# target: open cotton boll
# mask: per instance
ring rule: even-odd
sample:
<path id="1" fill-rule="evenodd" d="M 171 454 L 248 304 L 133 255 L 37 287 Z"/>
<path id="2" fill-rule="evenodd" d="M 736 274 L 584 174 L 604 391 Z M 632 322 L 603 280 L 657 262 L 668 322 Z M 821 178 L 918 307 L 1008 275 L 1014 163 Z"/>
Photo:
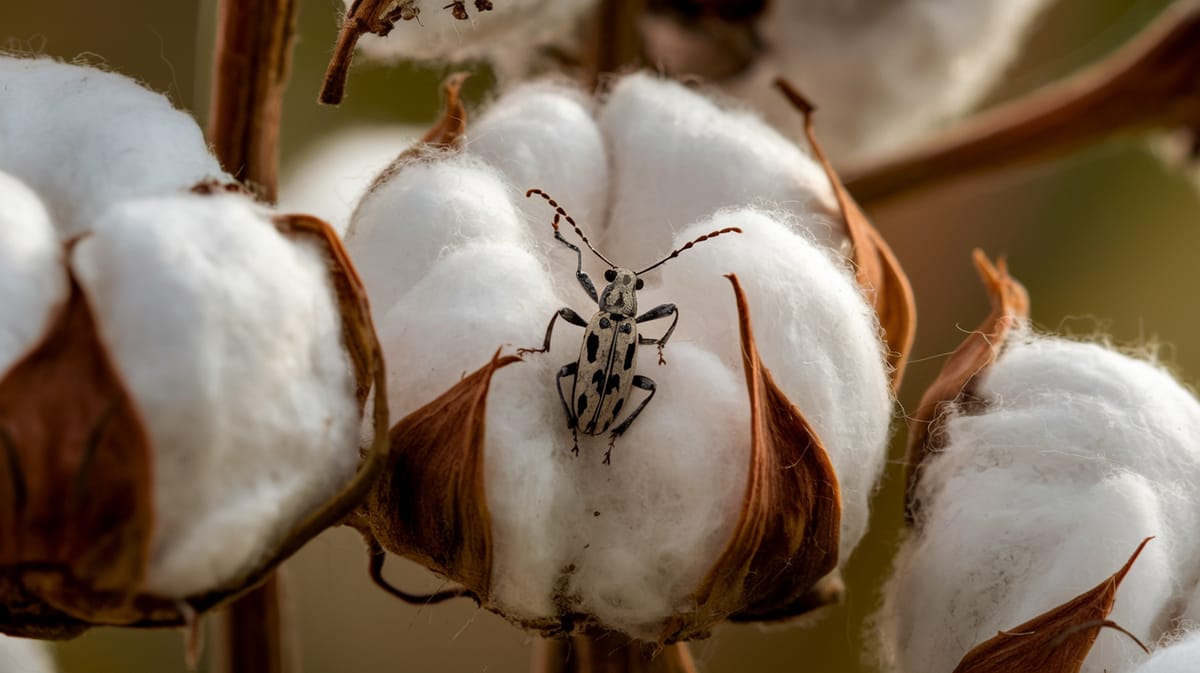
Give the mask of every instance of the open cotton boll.
<path id="1" fill-rule="evenodd" d="M 424 129 L 407 126 L 379 126 L 375 127 L 354 127 L 331 134 L 317 141 L 296 160 L 290 163 L 281 181 L 277 210 L 281 212 L 310 214 L 329 223 L 339 235 L 344 236 L 353 210 L 378 174 L 395 158 L 396 148 L 411 145 L 423 135 Z"/>
<path id="2" fill-rule="evenodd" d="M 805 215 L 804 224 L 821 243 L 840 249 L 846 238 L 840 227 L 810 216 L 816 212 L 837 213 L 829 180 L 819 166 L 796 146 L 748 112 L 724 110 L 704 96 L 677 83 L 640 73 L 623 78 L 613 87 L 597 119 L 611 152 L 614 197 L 610 218 L 613 228 L 604 242 L 611 256 L 636 269 L 655 261 L 669 246 L 678 231 L 724 207 L 755 206 L 784 209 L 795 215 Z"/>
<path id="3" fill-rule="evenodd" d="M 822 2 L 771 2 L 757 26 L 768 53 L 749 72 L 726 84 L 726 90 L 753 103 L 777 127 L 798 135 L 804 122 L 771 86 L 775 77 L 785 76 L 822 109 L 822 140 L 834 160 L 845 162 L 866 159 L 911 143 L 947 120 L 970 110 L 999 78 L 1016 55 L 1027 28 L 1048 0 L 905 0 L 894 2 L 829 0 Z"/>
<path id="4" fill-rule="evenodd" d="M 899 671 L 951 671 L 968 650 L 1002 630 L 1011 629 L 1088 590 L 1120 568 L 1142 539 L 1155 535 L 1121 585 L 1111 619 L 1147 643 L 1156 640 L 1171 628 L 1170 620 L 1196 582 L 1200 549 L 1193 533 L 1200 521 L 1197 503 L 1200 451 L 1194 439 L 1200 431 L 1200 403 L 1160 368 L 1097 345 L 1037 337 L 1019 330 L 972 389 L 982 406 L 954 412 L 944 422 L 945 449 L 924 460 L 914 496 L 920 507 L 915 532 L 900 552 L 881 619 Z M 1085 673 L 1125 670 L 1145 657 L 1129 638 L 1102 631 L 1084 663 Z"/>
<path id="5" fill-rule="evenodd" d="M 250 570 L 289 529 L 347 481 L 357 465 L 359 418 L 351 370 L 342 341 L 342 324 L 323 253 L 310 244 L 293 242 L 280 234 L 267 213 L 243 195 L 180 195 L 121 202 L 95 221 L 92 232 L 75 247 L 71 262 L 97 319 L 99 333 L 144 420 L 152 444 L 155 515 L 145 590 L 164 597 L 183 597 L 209 590 Z"/>
<path id="6" fill-rule="evenodd" d="M 0 108 L 0 168 L 22 179 L 43 198 L 61 237 L 70 237 L 90 229 L 91 223 L 111 204 L 124 199 L 186 189 L 205 180 L 228 180 L 211 154 L 199 128 L 190 116 L 174 108 L 164 96 L 150 91 L 125 76 L 90 67 L 61 63 L 48 58 L 20 58 L 0 56 L 0 90 L 4 91 L 5 105 Z"/>
<path id="7" fill-rule="evenodd" d="M 1129 673 L 1194 673 L 1200 659 L 1200 630 L 1186 635 L 1155 650 L 1150 658 L 1140 665 L 1132 669 Z"/>
<path id="8" fill-rule="evenodd" d="M 0 172 L 0 378 L 19 359 L 35 347 L 67 297 L 67 280 L 62 265 L 63 249 L 42 202 L 28 187 L 10 175 Z"/>
<path id="9" fill-rule="evenodd" d="M 12 637 L 0 634 L 0 673 L 53 673 L 57 670 L 48 646 L 43 641 Z"/>
<path id="10" fill-rule="evenodd" d="M 418 20 L 400 21 L 387 36 L 365 35 L 361 41 L 361 50 L 374 57 L 431 60 L 460 60 L 483 57 L 492 57 L 507 62 L 529 54 L 537 47 L 571 38 L 575 21 L 593 4 L 595 0 L 502 0 L 491 3 L 494 8 L 479 12 L 470 0 L 462 3 L 469 16 L 467 20 L 456 19 L 446 1 L 405 0 L 408 6 L 419 11 Z M 348 12 L 354 4 L 353 0 L 344 0 Z"/>

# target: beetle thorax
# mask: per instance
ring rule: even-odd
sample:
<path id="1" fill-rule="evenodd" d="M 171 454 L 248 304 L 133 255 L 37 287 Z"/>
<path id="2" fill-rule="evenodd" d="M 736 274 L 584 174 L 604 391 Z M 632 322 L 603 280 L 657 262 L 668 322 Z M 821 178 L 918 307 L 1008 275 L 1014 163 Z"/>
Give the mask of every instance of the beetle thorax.
<path id="1" fill-rule="evenodd" d="M 635 273 L 628 269 L 617 267 L 606 272 L 606 278 L 609 282 L 602 292 L 599 301 L 600 310 L 631 317 L 636 314 L 637 308 L 635 291 L 638 280 Z"/>

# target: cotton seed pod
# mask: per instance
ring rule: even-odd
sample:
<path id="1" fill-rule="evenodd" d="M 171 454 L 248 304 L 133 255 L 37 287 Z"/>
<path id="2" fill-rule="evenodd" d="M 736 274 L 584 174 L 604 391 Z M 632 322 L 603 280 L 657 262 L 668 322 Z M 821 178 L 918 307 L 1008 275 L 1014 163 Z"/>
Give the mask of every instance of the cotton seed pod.
<path id="1" fill-rule="evenodd" d="M 772 91 L 773 79 L 783 76 L 796 83 L 827 112 L 821 133 L 832 156 L 842 163 L 879 155 L 911 142 L 976 105 L 1012 61 L 1033 18 L 1047 4 L 1046 0 L 926 0 L 788 1 L 759 2 L 697 3 L 687 0 L 657 0 L 659 11 L 643 24 L 648 59 L 673 72 L 700 75 L 719 83 L 724 90 L 753 104 L 779 129 L 798 132 L 797 119 Z"/>
<path id="2" fill-rule="evenodd" d="M 299 545 L 343 516 L 378 464 L 379 453 L 369 454 L 361 469 L 359 443 L 364 405 L 372 385 L 382 385 L 382 364 L 361 285 L 331 229 L 310 217 L 276 215 L 238 190 L 210 183 L 155 192 L 155 149 L 149 149 L 147 188 L 120 184 L 112 195 L 83 169 L 112 165 L 129 180 L 140 179 L 135 154 L 166 132 L 152 127 L 169 104 L 120 77 L 86 68 L 36 61 L 28 69 L 3 61 L 0 70 L 27 73 L 41 67 L 51 82 L 73 81 L 77 97 L 121 100 L 125 118 L 143 118 L 140 126 L 95 117 L 92 128 L 67 127 L 80 156 L 61 162 L 55 140 L 29 136 L 57 162 L 54 168 L 10 161 L 11 156 L 37 157 L 15 151 L 4 157 L 13 174 L 37 180 L 35 190 L 12 175 L 0 173 L 0 299 L 0 480 L 0 632 L 41 637 L 68 637 L 90 624 L 176 625 L 253 585 Z M 0 129 L 17 128 L 13 118 L 39 106 L 52 110 L 61 102 L 38 96 L 59 90 L 32 76 L 6 83 L 5 92 L 23 105 L 0 108 Z M 383 402 L 373 409 L 376 437 L 387 431 Z M 191 165 L 214 164 L 202 144 Z M 68 201 L 77 194 L 89 204 L 87 210 Z M 71 175 L 82 175 L 80 189 L 72 189 Z"/>
<path id="3" fill-rule="evenodd" d="M 976 257 L 993 299 L 993 313 L 954 355 L 922 401 L 909 458 L 915 472 L 909 494 L 914 529 L 900 551 L 881 615 L 885 651 L 895 671 L 1125 671 L 1147 657 L 1135 640 L 1110 629 L 1099 631 L 1106 619 L 1148 644 L 1167 634 L 1200 573 L 1198 542 L 1193 534 L 1200 520 L 1195 483 L 1200 483 L 1200 403 L 1156 364 L 1122 354 L 1105 346 L 1037 335 L 1028 327 L 1026 295 L 1015 280 L 980 256 Z M 1118 579 L 1120 590 L 1084 611 L 1075 602 L 1097 591 L 1114 591 Z M 1077 636 L 1092 639 L 1068 658 L 1058 656 Z M 981 662 L 994 662 L 998 652 L 1011 657 L 1004 668 L 978 667 Z M 1128 555 L 1150 535 L 1154 537 L 1132 564 Z M 1099 582 L 1124 566 L 1111 582 Z M 1024 635 L 1006 642 L 1003 634 Z"/>
<path id="4" fill-rule="evenodd" d="M 854 246 L 823 167 L 750 115 L 724 110 L 695 91 L 645 75 L 624 76 L 599 102 L 573 88 L 544 82 L 521 86 L 504 95 L 459 136 L 439 134 L 434 147 L 408 151 L 380 177 L 353 216 L 346 242 L 381 317 L 380 337 L 389 363 L 389 405 L 395 419 L 389 468 L 352 523 L 374 543 L 426 565 L 514 623 L 544 635 L 605 630 L 656 643 L 700 637 L 725 618 L 748 621 L 785 620 L 826 603 L 839 593 L 837 569 L 861 539 L 867 523 L 867 502 L 883 466 L 891 405 L 890 384 L 877 319 L 843 256 Z M 556 384 L 561 380 L 573 410 L 580 405 L 562 366 L 590 356 L 583 331 L 559 320 L 546 352 L 512 356 L 514 347 L 540 348 L 551 316 L 568 305 L 586 320 L 598 310 L 576 278 L 577 265 L 604 289 L 607 265 L 589 251 L 581 234 L 614 263 L 638 270 L 679 249 L 663 266 L 638 277 L 637 314 L 670 301 L 680 316 L 660 365 L 652 352 L 623 351 L 620 375 L 652 378 L 653 399 L 612 445 L 607 434 L 573 436 Z M 657 339 L 668 331 L 670 312 L 666 320 L 639 323 L 640 334 Z M 633 409 L 652 393 L 638 389 L 623 405 Z M 555 240 L 552 222 L 581 255 Z M 529 193 L 535 187 L 553 195 L 552 203 Z M 451 109 L 446 118 L 464 119 L 462 109 Z"/>

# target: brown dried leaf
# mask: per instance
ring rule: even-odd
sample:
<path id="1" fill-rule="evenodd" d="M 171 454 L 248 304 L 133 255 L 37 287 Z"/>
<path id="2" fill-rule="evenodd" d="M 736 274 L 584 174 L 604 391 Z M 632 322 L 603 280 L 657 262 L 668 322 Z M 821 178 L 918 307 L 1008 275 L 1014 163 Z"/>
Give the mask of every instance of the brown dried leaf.
<path id="1" fill-rule="evenodd" d="M 1005 259 L 1000 259 L 994 266 L 980 249 L 975 249 L 973 258 L 992 305 L 992 310 L 977 330 L 971 332 L 947 360 L 938 376 L 922 396 L 910 429 L 906 462 L 907 514 L 910 523 L 916 513 L 916 505 L 913 499 L 917 473 L 926 456 L 940 449 L 944 440 L 939 426 L 946 410 L 973 397 L 973 387 L 976 380 L 994 361 L 1003 347 L 1010 329 L 1029 315 L 1029 299 L 1025 288 L 1008 274 Z"/>
<path id="2" fill-rule="evenodd" d="M 384 473 L 350 523 L 391 552 L 413 559 L 463 585 L 476 596 L 487 596 L 491 570 L 491 528 L 483 478 L 486 402 L 492 376 L 498 370 L 521 359 L 512 355 L 501 357 L 498 350 L 488 364 L 466 377 L 436 399 L 405 417 L 392 427 L 389 437 L 391 449 Z"/>
<path id="3" fill-rule="evenodd" d="M 729 275 L 738 306 L 744 368 L 750 400 L 751 420 L 751 447 L 748 483 L 740 520 L 728 545 L 696 593 L 697 613 L 678 620 L 666 632 L 664 640 L 681 640 L 701 636 L 718 621 L 730 616 L 737 621 L 783 620 L 801 614 L 836 596 L 836 578 L 822 582 L 836 568 L 839 548 L 840 494 L 836 474 L 820 439 L 804 417 L 777 386 L 756 349 L 746 298 L 735 275 Z"/>
<path id="4" fill-rule="evenodd" d="M 131 600 L 145 572 L 153 513 L 149 441 L 139 415 L 100 338 L 86 297 L 72 276 L 68 301 L 41 343 L 0 380 L 0 460 L 5 467 L 0 479 L 0 574 L 7 589 L 0 603 L 27 603 L 33 611 L 46 612 L 46 606 L 34 607 L 39 598 L 51 608 L 82 620 L 131 621 Z"/>
<path id="5" fill-rule="evenodd" d="M 1078 673 L 1102 627 L 1112 625 L 1105 620 L 1112 609 L 1120 584 L 1145 546 L 1151 538 L 1146 538 L 1137 548 L 1122 568 L 1092 589 L 1026 622 L 977 645 L 966 654 L 953 673 Z"/>
<path id="6" fill-rule="evenodd" d="M 833 187 L 854 250 L 853 255 L 858 283 L 875 309 L 888 346 L 888 363 L 892 368 L 893 390 L 899 389 L 915 335 L 916 317 L 915 302 L 910 284 L 893 252 L 867 218 L 843 184 L 816 138 L 812 118 L 815 108 L 798 90 L 785 80 L 777 79 L 775 84 L 804 117 L 806 135 L 816 157 L 823 167 Z"/>

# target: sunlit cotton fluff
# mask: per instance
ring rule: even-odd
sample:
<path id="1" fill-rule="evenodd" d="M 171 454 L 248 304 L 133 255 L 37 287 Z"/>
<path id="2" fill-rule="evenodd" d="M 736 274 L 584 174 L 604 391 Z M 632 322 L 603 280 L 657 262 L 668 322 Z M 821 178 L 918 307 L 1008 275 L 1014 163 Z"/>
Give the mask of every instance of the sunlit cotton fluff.
<path id="1" fill-rule="evenodd" d="M 40 641 L 11 637 L 0 634 L 0 673 L 54 673 L 57 669 L 54 664 L 53 658 L 47 645 Z"/>
<path id="2" fill-rule="evenodd" d="M 1200 631 L 1196 631 L 1169 642 L 1157 648 L 1149 659 L 1132 669 L 1129 673 L 1194 673 L 1200 659 Z"/>
<path id="3" fill-rule="evenodd" d="M 822 0 L 798 2 L 771 2 L 757 26 L 767 51 L 750 71 L 724 84 L 728 92 L 748 100 L 779 128 L 800 137 L 803 120 L 771 86 L 775 77 L 784 76 L 797 85 L 822 111 L 822 139 L 835 161 L 854 161 L 888 152 L 913 141 L 947 121 L 970 110 L 996 82 L 1016 55 L 1028 27 L 1047 0 Z"/>
<path id="4" fill-rule="evenodd" d="M 679 306 L 679 327 L 664 351 L 667 365 L 658 367 L 653 347 L 641 348 L 636 371 L 655 380 L 658 393 L 613 449 L 611 466 L 601 464 L 609 438 L 582 436 L 577 457 L 554 381 L 559 368 L 578 358 L 584 330 L 558 321 L 549 353 L 532 355 L 494 375 L 487 403 L 484 478 L 493 550 L 489 605 L 519 624 L 554 618 L 563 610 L 586 613 L 608 628 L 653 641 L 669 617 L 695 607 L 692 595 L 723 550 L 741 513 L 749 459 L 749 408 L 733 292 L 723 274 L 736 273 L 746 291 L 761 355 L 778 383 L 816 429 L 832 459 L 842 488 L 841 559 L 847 558 L 865 530 L 868 498 L 883 466 L 891 401 L 877 324 L 840 252 L 844 238 L 831 210 L 828 180 L 808 157 L 749 115 L 725 112 L 700 94 L 645 75 L 620 79 L 599 107 L 574 89 L 539 83 L 512 90 L 469 126 L 462 152 L 413 158 L 363 199 L 346 241 L 373 299 L 389 369 L 389 401 L 393 419 L 401 419 L 484 364 L 496 349 L 539 346 L 552 314 L 567 305 L 587 319 L 597 310 L 573 276 L 577 257 L 552 236 L 553 209 L 540 198 L 525 199 L 527 188 L 544 188 L 577 219 L 593 243 L 616 263 L 638 269 L 702 234 L 733 225 L 743 230 L 698 245 L 645 277 L 646 287 L 637 294 L 639 313 L 669 301 Z M 605 265 L 584 248 L 584 268 L 602 290 Z M 639 332 L 658 338 L 670 319 L 640 324 Z M 580 244 L 569 224 L 562 223 L 563 236 Z"/>
<path id="5" fill-rule="evenodd" d="M 1121 585 L 1110 618 L 1148 644 L 1168 633 L 1174 613 L 1195 589 L 1200 571 L 1200 543 L 1193 534 L 1200 522 L 1197 494 L 1200 482 L 1200 407 L 1192 395 L 1155 364 L 1121 354 L 1101 345 L 1040 337 L 1021 330 L 1007 341 L 1001 356 L 980 379 L 976 391 L 983 407 L 953 411 L 944 423 L 945 450 L 924 460 L 916 493 L 919 515 L 913 534 L 900 551 L 882 615 L 886 646 L 900 672 L 950 672 L 972 646 L 1033 618 L 1090 589 L 1119 569 L 1144 537 L 1154 536 Z M 1083 666 L 1084 673 L 1126 671 L 1146 657 L 1132 640 L 1112 630 L 1102 630 Z"/>

